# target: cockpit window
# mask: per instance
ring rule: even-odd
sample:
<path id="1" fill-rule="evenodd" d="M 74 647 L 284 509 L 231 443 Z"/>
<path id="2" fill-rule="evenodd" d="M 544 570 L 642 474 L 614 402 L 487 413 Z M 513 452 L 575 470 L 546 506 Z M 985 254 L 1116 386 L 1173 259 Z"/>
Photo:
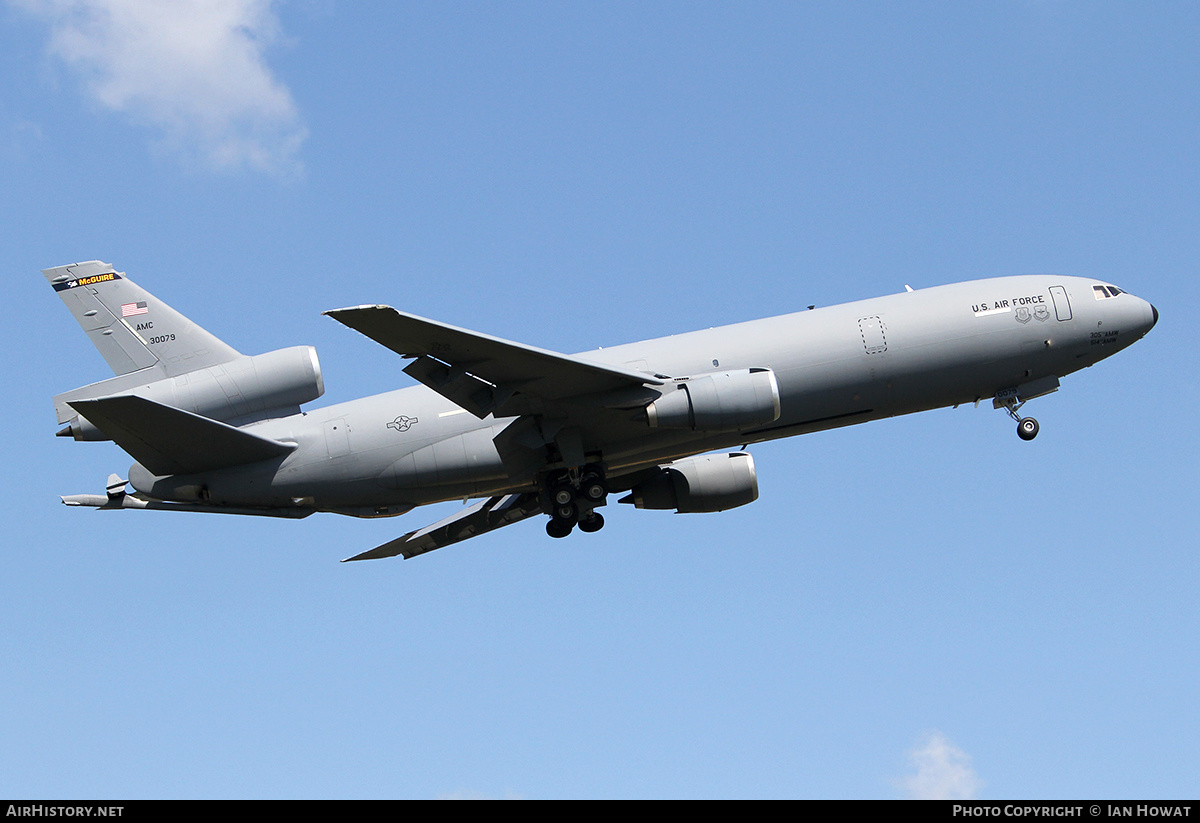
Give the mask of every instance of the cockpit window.
<path id="1" fill-rule="evenodd" d="M 1122 290 L 1112 286 L 1094 285 L 1093 287 L 1095 299 L 1100 300 L 1116 296 L 1123 293 Z"/>

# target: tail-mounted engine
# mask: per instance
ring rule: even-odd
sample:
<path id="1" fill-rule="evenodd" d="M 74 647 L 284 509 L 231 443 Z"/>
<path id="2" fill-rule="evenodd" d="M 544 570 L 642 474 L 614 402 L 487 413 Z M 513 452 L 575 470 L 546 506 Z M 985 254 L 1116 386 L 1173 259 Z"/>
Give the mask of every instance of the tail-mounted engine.
<path id="1" fill-rule="evenodd" d="M 54 398 L 60 423 L 70 423 L 58 434 L 80 440 L 105 440 L 110 439 L 68 405 L 67 401 L 92 399 L 113 395 L 136 395 L 158 403 L 198 414 L 215 420 L 244 422 L 278 413 L 294 413 L 302 403 L 317 399 L 325 392 L 316 350 L 310 346 L 297 346 L 254 356 L 241 356 L 228 362 L 166 378 L 155 374 L 150 382 L 140 383 L 135 372 L 76 389 Z"/>

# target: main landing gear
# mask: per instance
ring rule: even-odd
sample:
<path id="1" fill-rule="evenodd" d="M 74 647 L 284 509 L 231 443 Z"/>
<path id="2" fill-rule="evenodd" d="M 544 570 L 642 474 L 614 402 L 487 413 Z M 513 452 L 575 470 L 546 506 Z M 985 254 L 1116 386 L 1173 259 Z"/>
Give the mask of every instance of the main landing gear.
<path id="1" fill-rule="evenodd" d="M 593 509 L 605 504 L 608 490 L 603 471 L 599 466 L 589 465 L 577 470 L 561 470 L 548 475 L 543 492 L 543 508 L 551 516 L 545 527 L 548 535 L 556 538 L 567 537 L 577 524 L 581 532 L 590 533 L 598 531 L 604 526 L 604 517 Z"/>

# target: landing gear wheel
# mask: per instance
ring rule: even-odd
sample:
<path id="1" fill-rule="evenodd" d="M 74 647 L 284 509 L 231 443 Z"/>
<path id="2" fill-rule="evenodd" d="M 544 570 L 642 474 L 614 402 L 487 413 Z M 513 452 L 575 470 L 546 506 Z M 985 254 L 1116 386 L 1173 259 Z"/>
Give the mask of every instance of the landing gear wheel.
<path id="1" fill-rule="evenodd" d="M 551 516 L 545 528 L 549 536 L 559 538 L 568 536 L 577 524 L 583 532 L 594 532 L 600 530 L 604 523 L 603 517 L 593 511 L 595 507 L 604 505 L 609 491 L 602 467 L 598 464 L 590 464 L 579 469 L 561 469 L 553 471 L 544 479 L 540 496 L 540 503 L 544 512 Z"/>
<path id="2" fill-rule="evenodd" d="M 552 489 L 551 494 L 553 500 L 556 506 L 565 506 L 573 503 L 575 495 L 572 488 L 568 485 L 562 485 Z"/>
<path id="3" fill-rule="evenodd" d="M 1039 425 L 1036 419 L 1029 417 L 1018 419 L 1018 435 L 1022 440 L 1029 441 L 1033 440 L 1037 435 L 1039 431 Z"/>
<path id="4" fill-rule="evenodd" d="M 607 486 L 602 476 L 594 473 L 588 473 L 581 479 L 580 490 L 581 496 L 590 503 L 595 504 L 599 503 L 604 500 L 608 492 Z"/>
<path id="5" fill-rule="evenodd" d="M 1004 408 L 1008 415 L 1017 422 L 1017 433 L 1021 440 L 1030 441 L 1036 437 L 1039 431 L 1039 425 L 1036 419 L 1029 417 L 1023 417 L 1019 416 L 1019 409 L 1026 402 L 1018 397 L 1015 390 L 1009 390 L 1002 393 L 1003 397 L 998 396 L 994 402 L 995 408 Z"/>
<path id="6" fill-rule="evenodd" d="M 580 520 L 578 524 L 580 531 L 587 533 L 593 533 L 598 531 L 604 526 L 604 520 L 603 516 L 596 512 L 592 512 L 586 517 Z"/>
<path id="7" fill-rule="evenodd" d="M 572 530 L 574 524 L 569 521 L 564 521 L 557 518 L 551 518 L 546 525 L 546 531 L 549 536 L 555 538 L 563 538 L 569 535 Z"/>

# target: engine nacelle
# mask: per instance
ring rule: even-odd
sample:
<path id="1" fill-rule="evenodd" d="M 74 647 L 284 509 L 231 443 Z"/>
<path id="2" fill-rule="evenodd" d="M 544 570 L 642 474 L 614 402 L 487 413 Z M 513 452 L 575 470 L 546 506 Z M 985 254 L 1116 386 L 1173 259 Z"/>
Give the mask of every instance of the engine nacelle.
<path id="1" fill-rule="evenodd" d="M 629 502 L 641 509 L 672 510 L 683 513 L 717 512 L 748 504 L 758 499 L 758 485 L 752 456 L 744 451 L 686 458 L 660 467 L 647 479 L 633 488 L 629 497 L 623 498 L 620 502 Z"/>
<path id="2" fill-rule="evenodd" d="M 253 419 L 265 412 L 290 412 L 323 394 L 324 386 L 316 350 L 310 346 L 297 346 L 254 356 L 242 356 L 225 363 L 140 385 L 131 385 L 127 375 L 90 385 L 55 397 L 61 423 L 70 421 L 69 434 L 77 440 L 108 440 L 106 436 L 88 421 L 74 413 L 65 403 L 70 400 L 90 399 L 117 394 L 131 394 L 220 421 Z"/>
<path id="3" fill-rule="evenodd" d="M 778 419 L 781 413 L 778 383 L 773 370 L 756 368 L 703 375 L 678 383 L 673 391 L 669 390 L 645 409 L 651 427 L 686 429 L 694 431 L 716 432 L 739 431 L 766 425 Z"/>

